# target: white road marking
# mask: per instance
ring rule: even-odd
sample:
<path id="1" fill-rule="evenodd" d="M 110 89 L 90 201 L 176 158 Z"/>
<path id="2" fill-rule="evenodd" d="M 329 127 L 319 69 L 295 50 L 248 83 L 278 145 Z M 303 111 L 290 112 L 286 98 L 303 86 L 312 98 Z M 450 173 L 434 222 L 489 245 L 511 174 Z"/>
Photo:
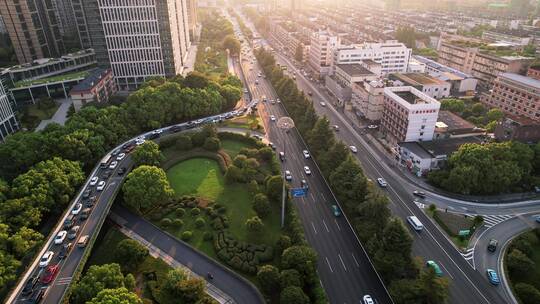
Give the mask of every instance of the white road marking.
<path id="1" fill-rule="evenodd" d="M 315 201 L 315 198 L 312 191 L 310 194 L 310 195 L 313 201 Z"/>
<path id="2" fill-rule="evenodd" d="M 329 229 L 324 220 L 323 219 L 323 223 L 325 227 L 325 229 L 328 231 L 326 232 L 330 232 Z"/>
<path id="3" fill-rule="evenodd" d="M 446 272 L 451 278 L 453 280 L 454 278 L 450 272 L 448 270 L 443 264 L 440 260 L 439 263 Z"/>
<path id="4" fill-rule="evenodd" d="M 333 270 L 327 257 L 325 257 L 326 261 L 331 272 L 333 273 Z"/>
<path id="5" fill-rule="evenodd" d="M 357 267 L 361 267 L 360 266 L 354 255 L 354 253 L 351 253 L 352 256 L 355 263 Z"/>
<path id="6" fill-rule="evenodd" d="M 339 231 L 341 231 L 341 229 L 337 221 L 337 219 L 334 219 L 335 223 L 338 228 Z"/>
<path id="7" fill-rule="evenodd" d="M 338 254 L 338 256 L 345 271 L 347 271 L 347 269 L 342 258 L 340 254 Z"/>
<path id="8" fill-rule="evenodd" d="M 312 227 L 315 233 L 316 235 L 317 233 L 317 231 L 315 227 L 313 222 L 311 222 Z"/>
<path id="9" fill-rule="evenodd" d="M 326 199 L 324 195 L 325 194 L 321 192 L 321 195 L 324 201 L 326 201 Z"/>

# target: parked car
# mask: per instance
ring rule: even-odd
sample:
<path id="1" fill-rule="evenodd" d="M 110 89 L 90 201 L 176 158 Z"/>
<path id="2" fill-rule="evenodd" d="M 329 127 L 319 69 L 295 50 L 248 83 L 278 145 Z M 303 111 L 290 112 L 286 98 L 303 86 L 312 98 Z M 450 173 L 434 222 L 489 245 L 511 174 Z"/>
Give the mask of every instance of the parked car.
<path id="1" fill-rule="evenodd" d="M 434 271 L 436 275 L 440 277 L 441 275 L 442 277 L 443 273 L 439 266 L 436 262 L 432 260 L 428 260 L 426 263 L 427 268 L 428 267 L 431 267 Z"/>
<path id="2" fill-rule="evenodd" d="M 311 171 L 309 167 L 308 166 L 304 166 L 304 170 L 307 175 L 311 175 Z"/>
<path id="3" fill-rule="evenodd" d="M 307 150 L 303 150 L 303 152 L 302 152 L 305 159 L 309 159 L 311 157 L 309 151 Z"/>
<path id="4" fill-rule="evenodd" d="M 426 196 L 425 192 L 420 191 L 416 190 L 414 192 L 413 190 L 413 195 L 423 198 L 427 197 Z"/>
<path id="5" fill-rule="evenodd" d="M 63 230 L 62 230 L 60 231 L 59 231 L 54 240 L 54 244 L 62 244 L 65 239 L 67 235 L 67 231 Z"/>
<path id="6" fill-rule="evenodd" d="M 97 191 L 103 191 L 105 187 L 106 184 L 105 181 L 100 181 L 98 184 L 98 186 L 96 188 Z"/>
<path id="7" fill-rule="evenodd" d="M 487 269 L 487 273 L 488 279 L 489 280 L 491 284 L 495 285 L 499 285 L 500 281 L 498 276 L 495 270 L 491 269 Z"/>
<path id="8" fill-rule="evenodd" d="M 90 183 L 89 185 L 91 186 L 95 186 L 97 183 L 99 179 L 97 176 L 95 176 L 91 178 Z"/>
<path id="9" fill-rule="evenodd" d="M 350 149 L 353 153 L 357 153 L 358 151 L 356 146 L 352 145 L 348 147 L 350 148 Z"/>
<path id="10" fill-rule="evenodd" d="M 66 243 L 68 244 L 64 244 L 61 249 L 57 258 L 61 260 L 68 256 L 70 250 L 71 250 L 73 243 Z"/>
<path id="11" fill-rule="evenodd" d="M 67 236 L 69 240 L 70 239 L 75 239 L 77 236 L 79 229 L 80 231 L 80 226 L 75 226 L 71 228 Z"/>
<path id="12" fill-rule="evenodd" d="M 47 251 L 47 252 L 43 254 L 42 258 L 41 258 L 39 263 L 39 267 L 45 267 L 49 264 L 52 259 L 54 255 L 54 252 L 52 251 Z"/>
<path id="13" fill-rule="evenodd" d="M 387 182 L 382 178 L 377 178 L 377 180 L 378 184 L 382 187 L 387 187 Z"/>
<path id="14" fill-rule="evenodd" d="M 285 177 L 286 181 L 292 181 L 292 175 L 290 171 L 288 170 L 286 170 L 285 173 Z"/>
<path id="15" fill-rule="evenodd" d="M 59 265 L 57 264 L 53 264 L 55 265 L 51 265 L 46 268 L 45 272 L 39 281 L 43 284 L 48 284 L 53 281 L 57 274 L 59 270 Z"/>
<path id="16" fill-rule="evenodd" d="M 340 208 L 336 205 L 332 205 L 332 211 L 335 217 L 337 217 L 341 216 L 341 212 Z"/>
<path id="17" fill-rule="evenodd" d="M 82 204 L 80 203 L 76 203 L 72 210 L 71 211 L 72 214 L 75 215 L 79 214 L 82 209 Z"/>

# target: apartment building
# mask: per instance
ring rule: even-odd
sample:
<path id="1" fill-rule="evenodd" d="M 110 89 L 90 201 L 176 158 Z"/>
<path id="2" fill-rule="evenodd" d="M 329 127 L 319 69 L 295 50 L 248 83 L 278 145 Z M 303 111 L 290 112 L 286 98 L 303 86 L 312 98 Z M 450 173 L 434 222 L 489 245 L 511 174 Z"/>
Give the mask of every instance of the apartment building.
<path id="1" fill-rule="evenodd" d="M 312 33 L 310 41 L 310 49 L 308 59 L 308 64 L 314 74 L 318 78 L 322 78 L 326 75 L 330 74 L 331 70 L 332 63 L 333 57 L 333 49 L 339 46 L 341 41 L 339 36 L 333 35 L 326 31 L 319 31 Z"/>
<path id="2" fill-rule="evenodd" d="M 502 73 L 495 79 L 491 92 L 481 96 L 481 101 L 490 107 L 495 107 L 511 115 L 519 117 L 524 117 L 540 123 L 540 80 L 512 73 Z"/>
<path id="3" fill-rule="evenodd" d="M 511 30 L 505 31 L 497 31 L 485 30 L 482 34 L 482 39 L 487 41 L 494 42 L 501 42 L 510 44 L 518 46 L 525 46 L 529 44 L 532 40 L 526 32 L 517 30 L 509 31 Z"/>
<path id="4" fill-rule="evenodd" d="M 378 121 L 381 119 L 384 106 L 384 90 L 385 86 L 383 82 L 379 80 L 376 81 L 362 82 L 355 83 L 352 85 L 351 102 L 354 112 L 366 119 L 372 121 Z"/>
<path id="5" fill-rule="evenodd" d="M 60 24 L 52 1 L 40 0 L 30 0 L 26 1 L 12 0 L 2 0 L 0 3 L 0 11 L 19 63 L 26 63 L 36 59 L 52 57 L 60 57 L 65 51 L 60 29 Z"/>
<path id="6" fill-rule="evenodd" d="M 420 63 L 424 65 L 426 73 L 435 78 L 451 83 L 451 95 L 457 95 L 475 92 L 478 80 L 471 75 L 462 72 L 456 69 L 447 66 L 425 57 L 416 55 L 413 55 L 411 61 L 413 60 Z"/>
<path id="7" fill-rule="evenodd" d="M 339 103 L 342 103 L 351 100 L 352 90 L 353 84 L 360 82 L 369 82 L 377 79 L 377 75 L 359 64 L 346 64 L 342 65 L 336 65 L 334 68 L 334 74 L 325 76 L 325 84 L 328 90 L 337 98 Z"/>
<path id="8" fill-rule="evenodd" d="M 186 0 L 186 5 L 188 21 L 189 32 L 191 36 L 192 40 L 194 40 L 196 35 L 197 29 L 198 20 L 197 11 L 198 1 L 196 0 Z"/>
<path id="9" fill-rule="evenodd" d="M 390 73 L 403 73 L 407 72 L 409 60 L 411 55 L 411 49 L 407 48 L 404 44 L 393 40 L 390 40 L 383 43 L 367 43 L 340 47 L 335 49 L 333 53 L 333 64 L 350 64 L 359 63 L 365 60 L 371 60 L 377 63 L 381 64 L 381 71 L 382 75 L 386 75 Z"/>
<path id="10" fill-rule="evenodd" d="M 3 82 L 0 77 L 0 141 L 4 141 L 9 134 L 13 133 L 19 129 L 19 126 L 14 112 L 12 106 L 10 99 L 8 90 L 4 88 Z"/>
<path id="11" fill-rule="evenodd" d="M 410 86 L 402 87 L 386 87 L 384 90 L 384 98 L 383 113 L 380 126 L 382 134 L 385 135 L 388 142 L 395 145 L 400 142 L 421 141 L 430 141 L 433 137 L 440 107 L 440 103 L 426 94 Z"/>
<path id="12" fill-rule="evenodd" d="M 98 0 L 71 0 L 72 9 L 74 13 L 78 34 L 81 46 L 84 49 L 93 49 L 99 66 L 103 68 L 110 68 L 109 56 L 102 23 Z"/>
<path id="13" fill-rule="evenodd" d="M 500 56 L 495 53 L 489 53 L 482 50 L 478 44 L 455 41 L 442 41 L 438 50 L 439 57 L 437 62 L 471 75 L 479 80 L 484 87 L 488 87 L 499 74 L 508 72 L 513 73 L 523 73 L 534 59 L 530 57 L 514 56 Z"/>
<path id="14" fill-rule="evenodd" d="M 80 110 L 82 106 L 88 103 L 93 102 L 101 103 L 108 102 L 109 98 L 116 93 L 117 87 L 114 81 L 111 69 L 95 68 L 97 69 L 92 70 L 89 76 L 72 88 L 69 94 L 73 102 L 74 107 L 76 111 Z"/>
<path id="15" fill-rule="evenodd" d="M 162 76 L 169 77 L 182 73 L 190 44 L 189 31 L 186 3 L 186 0 L 108 0 L 99 2 L 100 14 L 110 65 L 120 91 L 131 91 L 136 89 L 150 76 Z"/>
<path id="16" fill-rule="evenodd" d="M 443 81 L 424 73 L 393 73 L 389 75 L 389 79 L 392 80 L 392 86 L 411 86 L 433 98 L 438 99 L 449 97 L 450 93 L 451 83 Z"/>
<path id="17" fill-rule="evenodd" d="M 527 77 L 536 78 L 534 79 L 540 80 L 540 66 L 530 66 L 527 71 Z"/>

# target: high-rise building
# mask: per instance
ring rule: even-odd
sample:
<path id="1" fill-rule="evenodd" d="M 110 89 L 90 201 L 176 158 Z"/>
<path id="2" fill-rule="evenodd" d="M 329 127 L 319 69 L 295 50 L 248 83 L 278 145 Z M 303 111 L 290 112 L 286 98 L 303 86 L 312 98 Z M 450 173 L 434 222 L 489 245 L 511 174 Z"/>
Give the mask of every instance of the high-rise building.
<path id="1" fill-rule="evenodd" d="M 13 45 L 19 63 L 25 63 L 39 58 L 58 57 L 65 52 L 64 46 L 60 30 L 60 26 L 55 7 L 52 1 L 38 0 L 29 0 L 25 1 L 13 0 L 2 0 L 0 3 L 0 13 L 2 16 L 8 33 Z"/>
<path id="2" fill-rule="evenodd" d="M 0 77 L 0 141 L 3 141 L 9 134 L 13 133 L 18 130 L 19 126 L 16 119 L 9 96 L 8 97 L 8 92 L 4 87 Z"/>
<path id="3" fill-rule="evenodd" d="M 187 12 L 188 20 L 189 32 L 193 40 L 194 39 L 195 39 L 198 20 L 197 13 L 198 0 L 187 0 L 186 3 Z"/>
<path id="4" fill-rule="evenodd" d="M 77 30 L 74 15 L 71 4 L 71 0 L 54 0 L 52 3 L 56 13 L 59 21 L 60 31 L 62 35 L 67 36 L 71 38 L 77 34 Z"/>
<path id="5" fill-rule="evenodd" d="M 333 35 L 326 31 L 320 31 L 312 33 L 310 41 L 310 49 L 308 58 L 308 62 L 309 66 L 318 78 L 321 78 L 329 74 L 331 70 L 333 50 L 340 45 L 340 37 Z"/>
<path id="6" fill-rule="evenodd" d="M 136 89 L 148 76 L 173 76 L 181 73 L 183 69 L 188 50 L 191 44 L 189 35 L 188 14 L 186 3 L 189 0 L 72 0 L 73 8 L 78 26 L 82 47 L 90 47 L 95 50 L 98 61 L 102 67 L 111 67 L 120 91 L 128 91 Z"/>

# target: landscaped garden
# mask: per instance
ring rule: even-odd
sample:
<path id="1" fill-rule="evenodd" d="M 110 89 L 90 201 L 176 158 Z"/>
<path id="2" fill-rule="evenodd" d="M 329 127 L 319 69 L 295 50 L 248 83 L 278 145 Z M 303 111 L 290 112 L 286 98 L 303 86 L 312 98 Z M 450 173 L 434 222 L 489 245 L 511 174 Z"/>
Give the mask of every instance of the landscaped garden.
<path id="1" fill-rule="evenodd" d="M 510 283 L 515 295 L 519 298 L 520 303 L 527 304 L 540 303 L 540 229 L 536 228 L 520 235 L 511 242 L 506 253 L 505 262 L 505 270 L 508 275 Z"/>
<path id="2" fill-rule="evenodd" d="M 53 99 L 46 97 L 37 100 L 35 104 L 29 104 L 23 105 L 19 119 L 23 127 L 29 130 L 32 130 L 36 128 L 42 120 L 50 119 L 54 115 L 60 105 L 53 100 Z"/>

